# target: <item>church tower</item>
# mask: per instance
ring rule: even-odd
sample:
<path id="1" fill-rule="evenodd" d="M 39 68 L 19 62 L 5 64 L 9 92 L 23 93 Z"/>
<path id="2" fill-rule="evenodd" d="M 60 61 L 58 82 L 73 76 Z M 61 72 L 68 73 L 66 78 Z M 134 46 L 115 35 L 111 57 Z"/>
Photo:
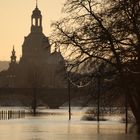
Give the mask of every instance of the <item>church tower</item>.
<path id="1" fill-rule="evenodd" d="M 42 17 L 41 12 L 38 8 L 38 6 L 36 3 L 36 7 L 32 14 L 31 19 L 31 32 L 42 32 Z"/>
<path id="2" fill-rule="evenodd" d="M 32 64 L 36 65 L 40 65 L 42 63 L 47 63 L 44 61 L 47 61 L 49 56 L 51 55 L 51 48 L 48 37 L 47 37 L 43 34 L 42 23 L 42 15 L 40 10 L 39 9 L 37 3 L 36 6 L 32 13 L 31 18 L 31 31 L 28 36 L 25 37 L 24 40 L 22 47 L 22 56 L 20 60 L 20 62 L 32 65 Z"/>
<path id="3" fill-rule="evenodd" d="M 9 64 L 14 65 L 16 64 L 16 53 L 13 45 L 13 48 L 11 58 L 11 63 Z"/>
<path id="4" fill-rule="evenodd" d="M 11 60 L 9 66 L 9 72 L 8 77 L 11 78 L 15 77 L 15 75 L 17 67 L 16 56 L 16 52 L 14 48 L 14 47 L 13 45 L 12 55 L 11 56 Z M 10 78 L 9 81 L 11 81 Z"/>

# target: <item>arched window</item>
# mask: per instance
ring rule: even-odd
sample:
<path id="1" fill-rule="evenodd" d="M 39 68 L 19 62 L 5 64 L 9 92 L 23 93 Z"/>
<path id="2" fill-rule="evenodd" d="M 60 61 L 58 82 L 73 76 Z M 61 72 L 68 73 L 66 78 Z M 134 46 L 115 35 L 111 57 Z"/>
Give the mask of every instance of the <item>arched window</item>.
<path id="1" fill-rule="evenodd" d="M 33 24 L 35 27 L 35 18 L 33 18 Z"/>
<path id="2" fill-rule="evenodd" d="M 38 18 L 38 26 L 40 26 L 40 18 Z"/>

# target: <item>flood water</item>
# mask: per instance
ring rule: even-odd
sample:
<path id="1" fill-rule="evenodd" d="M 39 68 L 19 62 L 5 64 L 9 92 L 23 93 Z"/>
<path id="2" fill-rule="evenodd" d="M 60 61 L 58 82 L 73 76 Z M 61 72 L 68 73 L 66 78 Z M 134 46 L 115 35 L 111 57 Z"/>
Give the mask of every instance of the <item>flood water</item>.
<path id="1" fill-rule="evenodd" d="M 85 121 L 81 120 L 82 114 L 81 112 L 77 111 L 74 112 L 72 116 L 72 120 L 70 122 L 68 119 L 68 115 L 67 110 L 48 110 L 49 113 L 46 115 L 38 116 L 34 117 L 30 116 L 26 116 L 25 118 L 18 119 L 4 120 L 0 120 L 0 140 L 140 140 L 140 136 L 136 134 L 135 135 L 134 128 L 135 128 L 131 123 L 129 126 L 129 133 L 125 135 L 125 124 L 117 121 L 102 121 L 98 124 L 97 122 L 93 121 Z"/>

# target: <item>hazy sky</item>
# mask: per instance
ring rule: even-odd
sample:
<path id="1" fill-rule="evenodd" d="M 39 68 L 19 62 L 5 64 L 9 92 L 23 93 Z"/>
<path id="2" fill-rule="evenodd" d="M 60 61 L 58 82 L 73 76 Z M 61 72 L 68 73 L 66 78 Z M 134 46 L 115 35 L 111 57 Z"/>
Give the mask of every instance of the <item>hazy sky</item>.
<path id="1" fill-rule="evenodd" d="M 32 12 L 34 9 L 36 4 L 36 0 L 0 0 L 0 60 L 10 60 L 11 52 L 13 45 L 14 45 L 16 50 L 17 56 L 17 58 L 18 60 L 21 54 L 21 47 L 23 43 L 24 37 L 28 35 L 30 31 L 31 23 L 31 16 Z M 61 16 L 61 8 L 62 8 L 65 1 L 66 0 L 38 0 L 38 6 L 42 13 L 43 19 L 43 30 L 44 34 L 48 36 L 50 33 L 50 25 L 52 21 L 58 20 Z"/>

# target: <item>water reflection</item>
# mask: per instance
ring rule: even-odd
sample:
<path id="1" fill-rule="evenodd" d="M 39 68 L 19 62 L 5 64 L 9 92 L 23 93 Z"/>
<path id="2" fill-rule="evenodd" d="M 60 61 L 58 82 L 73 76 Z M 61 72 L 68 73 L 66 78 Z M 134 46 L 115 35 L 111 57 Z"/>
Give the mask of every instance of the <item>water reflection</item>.
<path id="1" fill-rule="evenodd" d="M 32 139 L 28 139 L 31 140 L 44 140 L 40 138 L 30 138 Z"/>
<path id="2" fill-rule="evenodd" d="M 41 116 L 33 117 L 29 116 L 25 118 L 17 120 L 11 120 L 3 121 L 5 120 L 0 121 L 0 140 L 140 140 L 140 137 L 134 133 L 134 131 L 136 127 L 135 125 L 128 125 L 128 128 L 130 133 L 126 135 L 125 132 L 125 124 L 116 122 L 111 122 L 107 121 L 98 123 L 93 121 L 81 121 L 80 118 L 82 116 L 73 116 L 73 119 L 70 121 L 68 121 L 68 116 L 64 114 L 62 115 L 55 115 Z"/>
<path id="3" fill-rule="evenodd" d="M 25 116 L 25 110 L 0 110 L 0 120 L 5 120 L 14 119 L 18 119 L 26 117 Z"/>
<path id="4" fill-rule="evenodd" d="M 98 121 L 97 128 L 97 134 L 101 133 L 100 132 L 100 123 Z"/>
<path id="5" fill-rule="evenodd" d="M 140 126 L 136 125 L 138 124 L 133 124 L 129 127 L 128 132 L 130 134 L 140 134 Z"/>

